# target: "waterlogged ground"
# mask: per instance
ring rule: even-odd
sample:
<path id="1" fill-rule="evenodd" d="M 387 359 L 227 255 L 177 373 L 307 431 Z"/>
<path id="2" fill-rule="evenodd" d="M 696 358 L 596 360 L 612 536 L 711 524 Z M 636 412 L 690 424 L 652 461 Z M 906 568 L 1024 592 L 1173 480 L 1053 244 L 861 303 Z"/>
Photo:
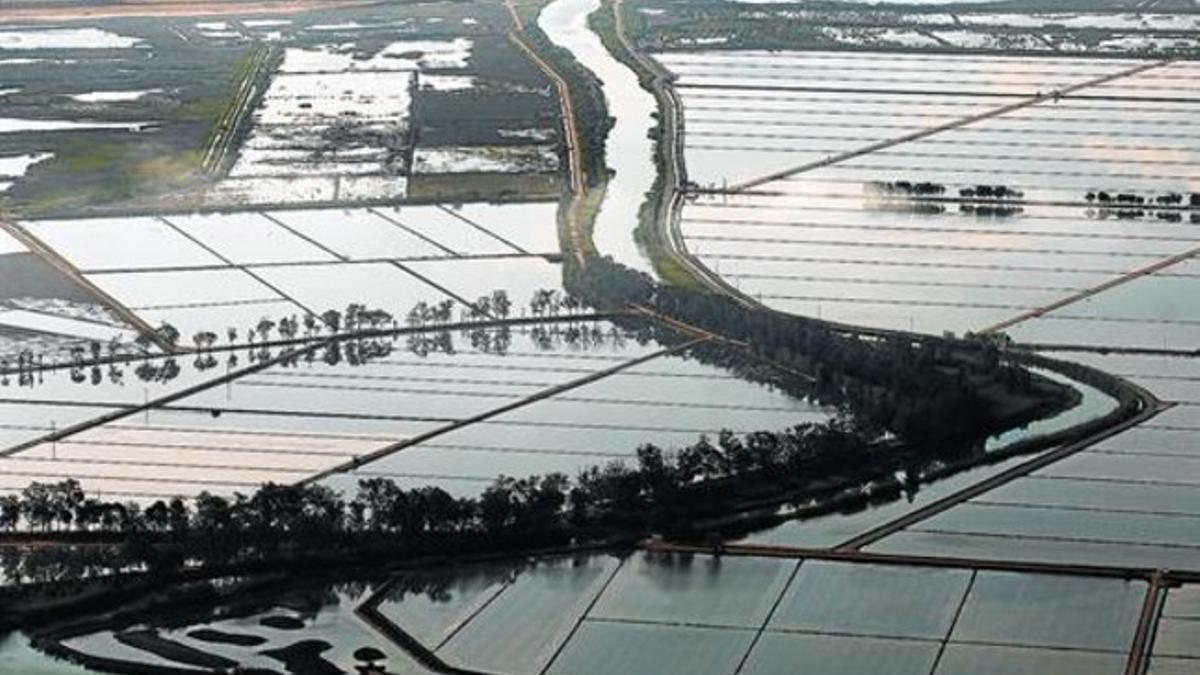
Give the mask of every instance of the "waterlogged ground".
<path id="1" fill-rule="evenodd" d="M 209 21 L 183 17 L 95 19 L 90 26 L 70 27 L 6 25 L 0 31 L 0 190 L 13 207 L 31 213 L 70 213 L 107 207 L 150 209 L 246 204 L 381 202 L 434 192 L 446 196 L 557 195 L 559 106 L 548 81 L 506 38 L 512 20 L 500 5 L 471 3 L 454 6 L 361 7 L 296 13 L 285 18 L 232 17 Z M 465 176 L 493 176 L 490 187 L 481 191 L 462 181 Z"/>

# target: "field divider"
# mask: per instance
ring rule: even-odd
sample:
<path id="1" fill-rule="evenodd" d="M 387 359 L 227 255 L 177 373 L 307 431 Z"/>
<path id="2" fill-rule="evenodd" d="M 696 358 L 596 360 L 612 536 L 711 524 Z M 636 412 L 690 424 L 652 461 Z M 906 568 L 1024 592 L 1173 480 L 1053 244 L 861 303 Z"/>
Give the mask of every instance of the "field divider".
<path id="1" fill-rule="evenodd" d="M 1158 620 L 1166 599 L 1164 584 L 1164 571 L 1159 570 L 1151 576 L 1142 607 L 1124 671 L 1124 675 L 1144 675 L 1150 663 L 1150 652 L 1157 629 Z"/>
<path id="2" fill-rule="evenodd" d="M 373 207 L 369 207 L 366 211 L 376 216 L 442 251 L 451 256 L 456 258 L 463 257 L 463 254 L 446 246 L 426 235 L 406 225 L 402 222 L 383 213 Z"/>
<path id="3" fill-rule="evenodd" d="M 342 262 L 350 261 L 349 257 L 327 246 L 321 242 L 299 231 L 277 218 L 264 211 L 258 211 L 258 215 L 277 225 L 286 231 L 298 237 L 337 259 Z"/>
<path id="4" fill-rule="evenodd" d="M 539 675 L 545 675 L 555 663 L 565 648 L 573 639 L 584 622 L 607 591 L 612 582 L 624 567 L 627 557 L 622 557 L 609 575 L 574 622 L 568 634 L 556 648 L 544 665 L 539 671 Z"/>
<path id="5" fill-rule="evenodd" d="M 290 302 L 305 313 L 320 318 L 320 313 L 314 311 L 284 292 L 279 288 L 244 265 L 236 263 L 185 230 L 164 217 L 158 215 L 157 219 L 207 252 L 228 264 L 231 268 L 239 270 L 252 278 L 271 291 L 275 293 L 283 300 Z"/>
<path id="6" fill-rule="evenodd" d="M 1200 247 L 1196 247 L 1131 271 L 1092 287 L 1081 290 L 1057 301 L 1028 311 L 1006 320 L 982 329 L 981 333 L 986 334 L 998 332 L 1025 321 L 1045 315 L 1067 306 L 1090 298 L 1113 288 L 1134 280 L 1153 275 L 1161 270 L 1194 258 L 1200 254 Z"/>
<path id="7" fill-rule="evenodd" d="M 779 593 L 772 603 L 770 609 L 757 629 L 754 636 L 738 664 L 733 675 L 741 675 L 750 657 L 766 631 L 782 602 L 783 598 L 788 592 L 795 580 L 805 559 L 798 559 L 790 572 L 786 581 L 781 587 Z"/>
<path id="8" fill-rule="evenodd" d="M 918 130 L 892 139 L 887 139 L 859 148 L 739 183 L 724 189 L 711 191 L 717 193 L 740 193 L 772 182 L 874 153 L 898 145 L 911 142 L 997 117 L 1048 101 L 1057 101 L 1083 89 L 1099 86 L 1118 79 L 1134 76 L 1150 70 L 1172 64 L 1172 59 L 1141 63 L 1134 67 L 1094 78 L 1045 93 L 1039 92 L 1034 96 L 943 124 Z"/>
<path id="9" fill-rule="evenodd" d="M 448 288 L 440 284 L 426 276 L 417 272 L 397 261 L 390 261 L 390 264 L 436 290 L 466 306 L 476 312 L 480 311 L 476 304 Z M 491 319 L 497 318 L 489 314 L 484 313 L 484 315 Z"/>
<path id="10" fill-rule="evenodd" d="M 301 485 L 315 483 L 334 474 L 352 472 L 358 468 L 425 442 L 449 433 L 553 397 L 559 394 L 596 382 L 623 371 L 665 356 L 677 354 L 707 342 L 710 338 L 697 338 L 673 347 L 658 350 L 649 354 L 621 363 L 543 390 L 509 403 L 456 421 L 452 423 L 405 439 L 320 472 L 300 481 Z"/>
<path id="11" fill-rule="evenodd" d="M 449 208 L 442 204 L 437 204 L 436 207 L 444 212 L 514 250 L 521 254 L 530 255 L 530 252 L 517 244 L 485 227 L 471 219 L 464 216 Z"/>
<path id="12" fill-rule="evenodd" d="M 674 553 L 786 559 L 797 559 L 917 568 L 940 569 L 965 569 L 979 571 L 1020 573 L 1101 578 L 1149 580 L 1156 574 L 1162 574 L 1164 582 L 1195 583 L 1200 580 L 1200 569 L 1184 569 L 1160 570 L 1150 567 L 1129 566 L 1088 563 L 1023 561 L 1009 558 L 982 558 L 959 556 L 889 553 L 782 545 L 742 543 L 721 544 L 717 546 L 667 542 L 648 539 L 639 544 L 640 550 L 656 553 Z"/>

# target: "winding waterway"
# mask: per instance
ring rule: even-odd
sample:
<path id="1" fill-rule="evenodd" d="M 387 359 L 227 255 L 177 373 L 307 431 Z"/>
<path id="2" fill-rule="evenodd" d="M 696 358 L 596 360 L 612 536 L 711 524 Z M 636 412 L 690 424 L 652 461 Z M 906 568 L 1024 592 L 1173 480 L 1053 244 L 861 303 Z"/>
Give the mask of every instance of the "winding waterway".
<path id="1" fill-rule="evenodd" d="M 587 27 L 587 17 L 600 7 L 600 0 L 557 0 L 545 8 L 539 16 L 538 25 L 553 44 L 570 51 L 580 63 L 600 79 L 610 115 L 616 120 L 606 140 L 606 161 L 612 173 L 603 202 L 594 224 L 593 239 L 600 255 L 609 255 L 624 265 L 653 274 L 650 263 L 633 238 L 638 222 L 638 212 L 656 178 L 657 168 L 654 162 L 655 144 L 648 134 L 657 124 L 654 114 L 658 109 L 654 97 L 640 86 L 635 73 L 611 55 L 598 37 Z"/>

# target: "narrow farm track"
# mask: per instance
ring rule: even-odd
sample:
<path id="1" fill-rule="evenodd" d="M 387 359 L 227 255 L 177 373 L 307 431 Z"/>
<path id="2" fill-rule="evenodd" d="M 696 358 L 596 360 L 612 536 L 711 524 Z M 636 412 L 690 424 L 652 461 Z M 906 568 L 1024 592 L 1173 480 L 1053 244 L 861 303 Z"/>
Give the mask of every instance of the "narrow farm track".
<path id="1" fill-rule="evenodd" d="M 266 65 L 270 62 L 271 50 L 265 47 L 256 51 L 251 60 L 242 79 L 239 83 L 230 106 L 217 122 L 216 130 L 209 146 L 205 151 L 201 164 L 203 170 L 212 174 L 220 174 L 226 163 L 226 159 L 233 150 L 237 132 L 250 110 L 250 104 L 254 101 L 258 91 L 256 83 Z"/>
<path id="2" fill-rule="evenodd" d="M 525 38 L 525 26 L 512 0 L 505 0 L 504 4 L 512 18 L 514 28 L 509 34 L 509 38 L 537 67 L 546 76 L 553 82 L 559 99 L 567 153 L 571 198 L 565 212 L 566 247 L 572 252 L 578 263 L 585 264 L 587 252 L 591 250 L 590 238 L 582 229 L 579 213 L 583 205 L 587 190 L 587 183 L 583 168 L 582 145 L 569 84 L 558 72 L 529 45 Z"/>
<path id="3" fill-rule="evenodd" d="M 34 254 L 113 310 L 140 333 L 150 339 L 161 349 L 167 353 L 175 351 L 175 347 L 158 335 L 155 329 L 129 308 L 86 278 L 74 265 L 23 227 L 0 214 L 0 229 L 6 232 L 24 245 Z"/>
<path id="4" fill-rule="evenodd" d="M 1161 574 L 1163 582 L 1190 583 L 1200 582 L 1200 569 L 1180 569 L 1165 571 L 1147 567 L 1049 562 L 1029 562 L 1001 559 L 884 553 L 789 546 L 784 545 L 731 543 L 720 545 L 719 552 L 723 555 L 741 557 L 761 557 L 814 560 L 909 567 L 942 568 L 962 568 L 974 570 L 1124 579 L 1141 579 L 1149 581 L 1157 574 Z M 674 543 L 647 539 L 640 544 L 639 549 L 650 552 L 670 553 L 713 554 L 714 546 Z"/>
<path id="5" fill-rule="evenodd" d="M 716 193 L 739 193 L 754 189 L 765 184 L 847 161 L 898 145 L 914 141 L 997 117 L 1048 101 L 1055 101 L 1081 90 L 1101 85 L 1171 64 L 1172 59 L 1141 64 L 1128 69 L 1094 78 L 1047 93 L 1042 93 L 1013 103 L 890 139 L 886 139 L 860 148 L 794 167 L 775 172 L 719 190 L 710 191 Z"/>

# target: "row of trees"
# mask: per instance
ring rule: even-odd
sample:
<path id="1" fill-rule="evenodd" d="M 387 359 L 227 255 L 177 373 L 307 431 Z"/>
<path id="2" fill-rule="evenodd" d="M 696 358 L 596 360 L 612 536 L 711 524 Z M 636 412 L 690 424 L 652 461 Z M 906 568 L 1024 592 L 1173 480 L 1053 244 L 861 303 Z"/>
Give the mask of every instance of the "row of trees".
<path id="1" fill-rule="evenodd" d="M 758 308 L 748 308 L 726 296 L 661 285 L 648 276 L 606 258 L 593 261 L 567 278 L 572 290 L 603 309 L 635 304 L 747 344 L 752 355 L 811 375 L 824 391 L 837 391 L 843 403 L 864 423 L 908 438 L 983 435 L 1012 420 L 997 419 L 1001 411 L 1019 409 L 1046 411 L 1069 401 L 1068 391 L 1037 386 L 1029 372 L 1002 359 L 995 344 L 937 339 L 915 339 L 901 335 L 863 337 L 824 322 Z"/>
<path id="2" fill-rule="evenodd" d="M 1086 202 L 1110 205 L 1142 206 L 1149 204 L 1156 204 L 1160 206 L 1182 206 L 1186 200 L 1191 208 L 1200 208 L 1200 193 L 1191 193 L 1189 197 L 1177 192 L 1169 192 L 1150 197 L 1138 194 L 1132 191 L 1114 192 L 1100 190 L 1102 191 L 1088 191 L 1085 196 Z"/>
<path id="3" fill-rule="evenodd" d="M 118 339 L 70 348 L 68 363 L 58 364 L 26 349 L 12 358 L 0 356 L 0 385 L 34 386 L 43 382 L 43 371 L 58 367 L 69 369 L 72 381 L 97 385 L 106 381 L 117 384 L 124 381 L 126 370 L 121 363 L 135 357 L 143 359 L 133 372 L 143 382 L 170 381 L 183 371 L 175 358 L 150 361 L 152 338 L 143 336 L 138 339 L 139 350 L 132 350 Z M 270 344 L 275 341 L 313 340 L 338 334 L 364 331 L 398 329 L 400 324 L 390 313 L 353 302 L 342 312 L 330 310 L 317 317 L 313 315 L 282 317 L 277 321 L 264 317 L 243 332 L 232 326 L 225 330 L 226 344 L 223 351 L 230 351 L 224 365 L 233 368 L 240 359 L 234 350 L 245 346 L 251 362 L 272 358 Z M 552 289 L 534 290 L 528 305 L 529 316 L 556 318 L 577 313 L 585 307 L 578 298 Z M 460 323 L 470 323 L 490 319 L 505 319 L 511 316 L 513 304 L 505 290 L 494 290 L 460 311 Z M 427 328 L 452 323 L 456 302 L 448 299 L 437 303 L 418 302 L 406 315 L 405 324 L 411 328 Z M 220 336 L 214 331 L 198 331 L 192 337 L 196 357 L 191 364 L 199 371 L 215 368 L 222 363 L 214 356 Z M 445 334 L 408 339 L 412 352 L 421 355 L 434 351 L 454 351 Z M 471 328 L 465 332 L 474 347 L 499 353 L 506 351 L 507 339 Z M 156 331 L 158 337 L 171 344 L 178 344 L 180 332 L 165 322 Z M 556 330 L 539 330 L 537 344 L 553 344 Z M 341 342 L 333 350 L 343 350 Z"/>
<path id="4" fill-rule="evenodd" d="M 333 340 L 317 349 L 301 349 L 282 347 L 278 351 L 265 344 L 245 349 L 245 353 L 230 350 L 219 360 L 219 354 L 209 351 L 195 353 L 189 365 L 200 373 L 224 365 L 228 371 L 238 367 L 244 358 L 250 363 L 266 361 L 290 350 L 297 355 L 280 363 L 283 368 L 316 364 L 361 366 L 399 352 L 404 352 L 423 358 L 435 353 L 454 354 L 460 351 L 459 340 L 465 340 L 471 350 L 502 356 L 511 351 L 515 335 L 524 336 L 528 345 L 537 350 L 584 350 L 625 344 L 628 337 L 624 330 L 588 320 L 573 320 L 530 325 L 514 329 L 507 325 L 467 326 L 456 332 L 434 327 L 417 333 L 377 335 Z M 145 383 L 164 383 L 173 381 L 185 372 L 190 362 L 177 357 L 142 354 L 134 364 L 124 360 L 72 364 L 61 372 L 76 384 L 124 386 L 130 381 Z M 14 385 L 25 388 L 40 387 L 57 376 L 53 368 L 22 369 L 12 374 L 0 370 L 0 388 Z"/>
<path id="5" fill-rule="evenodd" d="M 87 496 L 78 482 L 33 483 L 19 494 L 0 497 L 0 531 L 26 529 L 45 532 L 104 533 L 118 537 L 107 555 L 98 555 L 93 547 L 63 547 L 59 556 L 40 556 L 32 549 L 9 548 L 4 573 L 13 580 L 51 581 L 128 569 L 175 569 L 183 565 L 225 564 L 304 554 L 309 550 L 422 541 L 431 537 L 462 536 L 491 539 L 563 532 L 599 538 L 615 534 L 642 534 L 688 527 L 693 511 L 710 511 L 715 507 L 713 486 L 741 478 L 789 483 L 834 474 L 870 480 L 881 465 L 866 460 L 873 447 L 854 425 L 838 420 L 802 425 L 780 432 L 760 432 L 739 436 L 725 430 L 714 439 L 704 437 L 671 453 L 649 443 L 638 448 L 632 461 L 589 467 L 573 480 L 558 473 L 519 479 L 501 476 L 475 497 L 455 497 L 435 486 L 405 489 L 384 476 L 360 480 L 355 494 L 348 498 L 325 486 L 264 484 L 252 494 L 224 497 L 205 492 L 189 502 L 179 497 L 146 505 Z"/>

